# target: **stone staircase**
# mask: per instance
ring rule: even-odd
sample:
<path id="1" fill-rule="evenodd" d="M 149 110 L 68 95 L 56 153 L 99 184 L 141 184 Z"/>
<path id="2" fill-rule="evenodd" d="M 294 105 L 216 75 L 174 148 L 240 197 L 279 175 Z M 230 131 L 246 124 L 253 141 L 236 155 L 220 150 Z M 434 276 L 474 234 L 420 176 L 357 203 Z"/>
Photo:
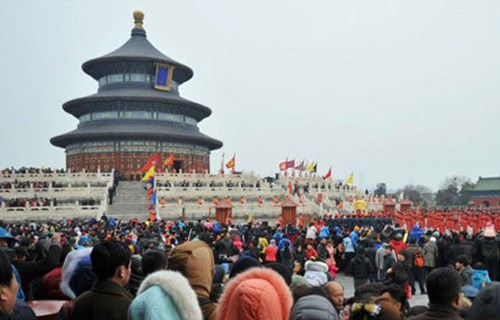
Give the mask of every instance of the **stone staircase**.
<path id="1" fill-rule="evenodd" d="M 140 222 L 149 219 L 148 206 L 148 197 L 143 187 L 143 184 L 137 181 L 120 181 L 120 182 L 116 190 L 116 195 L 113 199 L 113 204 L 108 206 L 108 216 L 114 216 L 116 220 L 120 219 L 124 221 L 127 221 L 133 218 L 137 218 Z"/>

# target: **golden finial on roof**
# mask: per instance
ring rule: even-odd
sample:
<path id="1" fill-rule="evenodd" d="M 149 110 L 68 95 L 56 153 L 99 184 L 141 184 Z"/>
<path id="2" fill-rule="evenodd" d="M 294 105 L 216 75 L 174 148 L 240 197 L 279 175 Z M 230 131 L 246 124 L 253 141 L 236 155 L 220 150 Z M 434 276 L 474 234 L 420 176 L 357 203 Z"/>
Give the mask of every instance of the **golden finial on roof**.
<path id="1" fill-rule="evenodd" d="M 142 11 L 138 10 L 137 10 L 133 12 L 133 15 L 135 23 L 135 28 L 143 29 L 143 24 L 144 14 Z"/>

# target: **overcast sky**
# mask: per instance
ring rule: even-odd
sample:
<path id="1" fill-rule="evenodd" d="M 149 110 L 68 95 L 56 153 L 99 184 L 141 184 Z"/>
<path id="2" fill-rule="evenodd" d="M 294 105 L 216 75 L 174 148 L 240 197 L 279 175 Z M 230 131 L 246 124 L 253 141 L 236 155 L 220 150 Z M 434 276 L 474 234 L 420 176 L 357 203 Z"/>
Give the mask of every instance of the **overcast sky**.
<path id="1" fill-rule="evenodd" d="M 0 1 L 2 40 L 0 54 L 1 85 L 0 104 L 0 167 L 40 166 L 65 167 L 65 151 L 50 145 L 49 138 L 76 128 L 77 120 L 62 110 L 63 102 L 97 92 L 97 83 L 81 70 L 81 64 L 116 49 L 129 39 L 133 24 L 132 11 L 139 8 L 145 12 L 144 26 L 149 39 L 161 52 L 194 69 L 194 78 L 180 87 L 182 97 L 211 107 L 213 115 L 199 124 L 202 132 L 223 141 L 225 147 L 212 153 L 211 162 L 213 171 L 219 166 L 222 152 L 229 156 L 236 152 L 237 169 L 254 172 L 262 176 L 275 174 L 279 161 L 292 158 L 318 161 L 319 174 L 323 174 L 332 166 L 334 179 L 344 179 L 352 171 L 357 184 L 370 189 L 383 180 L 391 190 L 409 183 L 426 185 L 436 190 L 446 176 L 458 174 L 471 177 L 500 175 L 500 136 L 500 1 L 372 1 L 289 1 L 262 0 L 246 1 L 170 1 L 35 0 L 31 1 Z"/>

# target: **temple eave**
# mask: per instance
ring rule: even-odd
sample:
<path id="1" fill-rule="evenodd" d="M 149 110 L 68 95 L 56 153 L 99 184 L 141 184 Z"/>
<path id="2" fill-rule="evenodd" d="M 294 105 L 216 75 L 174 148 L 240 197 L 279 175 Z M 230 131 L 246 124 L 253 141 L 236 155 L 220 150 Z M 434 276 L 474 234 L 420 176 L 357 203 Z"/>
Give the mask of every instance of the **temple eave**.
<path id="1" fill-rule="evenodd" d="M 154 63 L 158 63 L 171 65 L 175 67 L 175 73 L 174 78 L 181 84 L 189 80 L 193 77 L 194 73 L 192 69 L 180 63 L 170 60 L 152 57 L 134 56 L 114 56 L 110 57 L 102 57 L 90 60 L 82 64 L 82 69 L 83 71 L 97 80 L 101 77 L 114 72 L 120 72 L 127 68 L 126 64 L 135 63 L 143 64 L 144 71 L 151 72 L 154 70 Z"/>
<path id="2" fill-rule="evenodd" d="M 110 133 L 87 133 L 83 134 L 73 133 L 69 133 L 53 137 L 50 141 L 52 145 L 63 148 L 66 148 L 68 145 L 83 142 L 93 141 L 114 140 L 161 140 L 183 143 L 204 146 L 211 150 L 220 149 L 224 144 L 220 141 L 207 136 L 203 137 L 193 137 L 185 135 L 165 134 L 152 133 L 150 134 L 139 134 L 132 132 Z"/>
<path id="3" fill-rule="evenodd" d="M 140 97 L 131 95 L 129 96 L 115 96 L 105 97 L 93 96 L 78 98 L 67 102 L 63 104 L 63 110 L 78 118 L 79 117 L 84 114 L 95 111 L 103 111 L 120 109 L 117 105 L 129 102 L 137 105 L 137 102 L 154 104 L 157 103 L 164 104 L 165 106 L 170 105 L 173 113 L 178 113 L 188 115 L 194 117 L 197 121 L 201 121 L 211 115 L 212 111 L 210 108 L 197 103 L 195 103 L 185 99 L 169 99 L 169 97 L 146 96 Z M 101 102 L 107 104 L 106 108 L 90 105 L 99 103 Z M 144 110 L 142 107 L 135 107 L 131 109 Z M 169 109 L 169 107 L 162 107 L 165 109 Z"/>

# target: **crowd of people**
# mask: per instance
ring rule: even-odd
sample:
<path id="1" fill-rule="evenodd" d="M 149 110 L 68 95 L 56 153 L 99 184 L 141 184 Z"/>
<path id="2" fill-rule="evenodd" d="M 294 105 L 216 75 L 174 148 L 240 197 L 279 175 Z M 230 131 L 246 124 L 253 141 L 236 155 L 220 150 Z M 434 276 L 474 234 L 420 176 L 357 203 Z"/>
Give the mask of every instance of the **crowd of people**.
<path id="1" fill-rule="evenodd" d="M 1 174 L 3 175 L 18 174 L 37 174 L 42 173 L 46 174 L 57 173 L 66 173 L 65 169 L 53 169 L 49 167 L 48 168 L 30 167 L 26 167 L 16 168 L 12 167 L 8 168 L 8 167 L 1 170 Z"/>
<path id="2" fill-rule="evenodd" d="M 212 220 L 190 222 L 184 221 L 171 222 L 159 220 L 140 222 L 136 218 L 125 223 L 104 215 L 101 220 L 67 220 L 43 223 L 2 224 L 0 235 L 0 319 L 34 319 L 34 313 L 25 303 L 34 300 L 67 300 L 59 312 L 60 319 L 301 319 L 496 319 L 500 303 L 499 289 L 500 241 L 491 222 L 474 234 L 464 231 L 426 229 L 416 225 L 409 230 L 402 228 L 388 217 L 316 218 L 307 225 L 271 226 L 264 222 L 228 226 Z M 351 277 L 355 288 L 353 297 L 347 296 L 341 283 L 336 281 L 340 272 Z M 419 295 L 428 295 L 429 306 L 410 306 L 409 302 L 418 290 Z"/>
<path id="3" fill-rule="evenodd" d="M 31 182 L 33 181 L 18 181 L 16 180 L 12 182 L 6 181 L 0 183 L 0 189 L 13 189 L 11 188 L 18 189 L 29 189 L 32 187 L 35 189 L 46 189 L 50 187 L 48 186 L 56 187 L 56 183 L 54 182 L 40 181 Z"/>
<path id="4" fill-rule="evenodd" d="M 57 201 L 54 197 L 53 199 L 45 198 L 34 197 L 28 198 L 22 197 L 18 198 L 6 199 L 0 196 L 0 204 L 4 203 L 5 207 L 17 208 L 20 207 L 43 207 L 50 206 L 51 200 L 53 201 L 53 205 L 55 206 L 57 205 Z"/>

